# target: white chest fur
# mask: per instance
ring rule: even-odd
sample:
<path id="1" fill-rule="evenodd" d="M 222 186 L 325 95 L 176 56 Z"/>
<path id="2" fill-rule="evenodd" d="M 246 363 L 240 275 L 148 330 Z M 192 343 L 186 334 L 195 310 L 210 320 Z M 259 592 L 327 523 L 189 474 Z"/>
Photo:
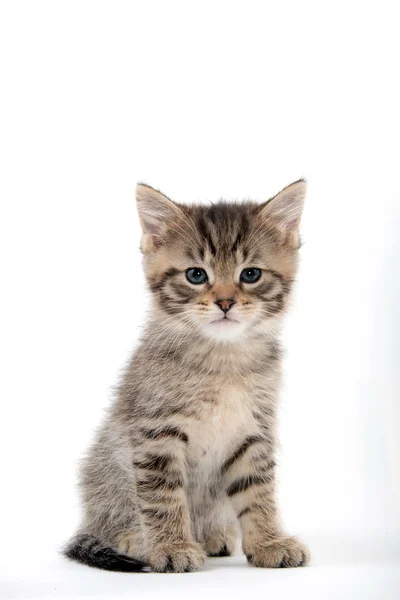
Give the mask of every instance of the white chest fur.
<path id="1" fill-rule="evenodd" d="M 225 385 L 218 394 L 210 401 L 203 400 L 199 408 L 198 419 L 192 421 L 189 431 L 189 438 L 188 457 L 190 465 L 200 479 L 209 478 L 215 471 L 219 471 L 222 464 L 238 446 L 243 440 L 245 436 L 254 432 L 256 428 L 255 422 L 252 412 L 253 403 L 249 391 L 242 385 Z"/>

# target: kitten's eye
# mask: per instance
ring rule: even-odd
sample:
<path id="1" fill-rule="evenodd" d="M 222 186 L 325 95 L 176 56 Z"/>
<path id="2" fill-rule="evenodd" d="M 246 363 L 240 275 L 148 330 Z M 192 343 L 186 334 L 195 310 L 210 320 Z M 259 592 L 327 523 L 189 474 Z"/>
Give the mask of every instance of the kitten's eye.
<path id="1" fill-rule="evenodd" d="M 261 270 L 257 268 L 247 268 L 242 271 L 240 275 L 240 279 L 242 282 L 249 283 L 254 283 L 258 281 L 260 279 L 261 275 Z"/>
<path id="2" fill-rule="evenodd" d="M 189 282 L 193 284 L 201 284 L 205 283 L 208 279 L 207 274 L 205 270 L 201 268 L 191 268 L 186 271 L 186 277 Z"/>

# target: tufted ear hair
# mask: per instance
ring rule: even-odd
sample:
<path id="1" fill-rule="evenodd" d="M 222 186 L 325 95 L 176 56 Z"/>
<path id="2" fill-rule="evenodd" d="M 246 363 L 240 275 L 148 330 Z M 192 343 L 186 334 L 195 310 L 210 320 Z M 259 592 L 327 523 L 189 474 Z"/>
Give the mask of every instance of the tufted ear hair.
<path id="1" fill-rule="evenodd" d="M 178 205 L 160 192 L 150 186 L 143 184 L 138 184 L 136 188 L 136 197 L 138 214 L 143 233 L 142 242 L 142 249 L 145 253 L 156 249 L 162 244 L 163 238 L 169 226 L 179 220 L 183 219 L 184 215 Z"/>
<path id="2" fill-rule="evenodd" d="M 271 199 L 261 205 L 260 210 L 261 217 L 280 234 L 284 243 L 298 248 L 299 242 L 299 227 L 303 209 L 307 186 L 306 181 L 301 179 L 286 187 Z"/>

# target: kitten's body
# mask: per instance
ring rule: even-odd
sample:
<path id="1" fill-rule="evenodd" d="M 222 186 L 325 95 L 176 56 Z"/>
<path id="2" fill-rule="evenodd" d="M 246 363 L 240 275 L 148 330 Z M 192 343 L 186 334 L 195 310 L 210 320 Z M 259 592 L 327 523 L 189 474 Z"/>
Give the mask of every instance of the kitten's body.
<path id="1" fill-rule="evenodd" d="M 250 561 L 259 566 L 296 566 L 307 562 L 307 551 L 301 543 L 282 534 L 274 498 L 275 411 L 280 382 L 279 328 L 295 272 L 298 241 L 293 227 L 279 230 L 279 215 L 262 214 L 259 206 L 252 203 L 237 205 L 221 204 L 211 207 L 185 207 L 174 204 L 150 188 L 140 185 L 139 210 L 145 235 L 142 245 L 145 257 L 145 269 L 154 298 L 152 314 L 140 346 L 126 370 L 117 399 L 82 468 L 82 487 L 85 513 L 80 532 L 67 548 L 67 555 L 93 566 L 121 570 L 139 570 L 148 565 L 159 571 L 193 570 L 201 565 L 205 555 L 224 555 L 233 552 L 241 527 L 244 550 Z M 258 285 L 236 283 L 238 268 L 248 260 L 263 266 L 263 277 Z M 186 269 L 201 264 L 207 270 L 208 280 L 200 286 L 188 284 L 183 278 Z M 231 304 L 224 311 L 224 318 L 230 311 L 237 320 L 219 319 L 222 300 Z"/>

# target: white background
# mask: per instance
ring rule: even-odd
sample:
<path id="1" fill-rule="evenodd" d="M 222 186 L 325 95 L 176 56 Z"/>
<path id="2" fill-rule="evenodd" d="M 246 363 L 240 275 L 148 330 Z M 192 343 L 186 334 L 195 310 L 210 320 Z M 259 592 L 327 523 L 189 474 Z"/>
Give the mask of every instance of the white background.
<path id="1" fill-rule="evenodd" d="M 397 235 L 400 224 L 399 16 L 394 2 L 292 2 L 58 1 L 0 2 L 1 112 L 0 153 L 1 235 L 1 480 L 0 597 L 8 598 L 175 596 L 265 595 L 271 598 L 399 598 L 400 454 L 399 429 L 400 247 Z M 243 557 L 210 560 L 200 574 L 167 576 L 110 574 L 67 563 L 55 553 L 77 526 L 76 464 L 108 404 L 119 371 L 137 340 L 147 304 L 138 248 L 139 228 L 133 196 L 136 181 L 146 181 L 180 202 L 248 197 L 264 200 L 301 175 L 310 180 L 302 229 L 304 243 L 295 304 L 286 325 L 286 385 L 282 395 L 280 479 L 281 506 L 287 528 L 309 542 L 315 559 L 307 569 L 275 571 L 248 568 Z"/>

